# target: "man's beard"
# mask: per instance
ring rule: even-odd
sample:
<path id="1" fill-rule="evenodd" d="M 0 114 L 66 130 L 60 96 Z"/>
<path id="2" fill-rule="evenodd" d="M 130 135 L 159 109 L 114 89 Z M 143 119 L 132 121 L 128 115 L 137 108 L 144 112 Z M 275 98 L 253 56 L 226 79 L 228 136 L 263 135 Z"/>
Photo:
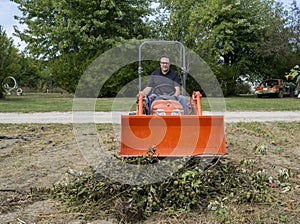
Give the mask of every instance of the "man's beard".
<path id="1" fill-rule="evenodd" d="M 162 68 L 163 73 L 164 72 L 168 72 L 169 70 L 169 68 Z"/>

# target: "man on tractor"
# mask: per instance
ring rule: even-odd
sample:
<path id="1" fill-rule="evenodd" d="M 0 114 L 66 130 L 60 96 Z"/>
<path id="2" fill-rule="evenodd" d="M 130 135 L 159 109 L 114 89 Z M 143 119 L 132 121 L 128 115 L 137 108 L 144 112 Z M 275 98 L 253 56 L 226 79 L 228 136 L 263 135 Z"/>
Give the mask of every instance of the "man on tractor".
<path id="1" fill-rule="evenodd" d="M 139 92 L 136 107 L 136 111 L 125 115 L 121 115 L 121 139 L 120 156 L 143 156 L 149 154 L 149 149 L 155 149 L 155 154 L 159 157 L 178 157 L 193 156 L 209 158 L 223 157 L 226 153 L 226 145 L 224 125 L 224 116 L 220 115 L 202 115 L 201 94 L 198 90 L 194 90 L 189 98 L 185 98 L 186 80 L 186 57 L 185 48 L 180 42 L 174 41 L 144 41 L 139 48 L 139 65 L 138 69 L 139 77 Z M 170 58 L 166 56 L 160 57 L 160 69 L 151 73 L 147 87 L 142 91 L 142 47 L 146 45 L 150 45 L 150 50 L 157 48 L 149 58 L 145 56 L 145 60 L 151 60 L 154 53 L 161 52 L 179 52 L 176 65 L 182 65 L 182 91 L 180 94 L 180 77 L 178 73 L 170 69 Z M 181 48 L 174 51 L 174 46 Z M 179 62 L 181 57 L 182 63 Z M 200 68 L 203 65 L 199 64 Z M 152 105 L 149 104 L 151 100 Z"/>
<path id="2" fill-rule="evenodd" d="M 187 100 L 183 95 L 180 95 L 180 78 L 179 73 L 175 71 L 170 69 L 170 58 L 164 55 L 160 59 L 160 69 L 152 72 L 147 86 L 142 92 L 144 96 L 149 95 L 152 91 L 152 93 L 147 99 L 147 104 L 150 109 L 152 102 L 156 99 L 161 99 L 178 100 L 182 106 L 184 111 L 184 115 L 188 115 Z"/>

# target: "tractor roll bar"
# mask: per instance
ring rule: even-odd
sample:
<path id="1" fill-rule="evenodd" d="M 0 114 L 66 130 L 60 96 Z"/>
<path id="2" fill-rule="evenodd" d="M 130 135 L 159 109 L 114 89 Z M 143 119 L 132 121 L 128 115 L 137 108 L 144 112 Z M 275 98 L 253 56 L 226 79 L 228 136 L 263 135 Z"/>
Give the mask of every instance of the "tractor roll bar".
<path id="1" fill-rule="evenodd" d="M 183 80 L 182 95 L 186 96 L 186 65 L 185 52 L 185 48 L 181 42 L 175 41 L 165 41 L 161 40 L 159 41 L 146 41 L 142 43 L 139 47 L 139 65 L 138 69 L 139 81 L 139 91 L 142 91 L 142 65 L 141 60 L 142 62 L 142 57 L 141 53 L 142 51 L 142 47 L 146 44 L 162 44 L 166 43 L 171 44 L 176 44 L 180 45 L 182 52 L 182 64 L 181 71 L 182 69 Z"/>

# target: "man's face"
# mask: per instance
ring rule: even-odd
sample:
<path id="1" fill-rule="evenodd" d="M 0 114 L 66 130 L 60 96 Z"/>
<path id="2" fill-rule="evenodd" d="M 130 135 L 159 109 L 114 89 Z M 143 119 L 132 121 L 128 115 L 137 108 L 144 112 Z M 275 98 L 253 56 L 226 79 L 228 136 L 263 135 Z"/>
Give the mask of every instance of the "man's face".
<path id="1" fill-rule="evenodd" d="M 160 59 L 160 63 L 161 69 L 163 73 L 167 73 L 168 72 L 170 67 L 170 63 L 169 58 L 164 58 L 164 57 Z"/>

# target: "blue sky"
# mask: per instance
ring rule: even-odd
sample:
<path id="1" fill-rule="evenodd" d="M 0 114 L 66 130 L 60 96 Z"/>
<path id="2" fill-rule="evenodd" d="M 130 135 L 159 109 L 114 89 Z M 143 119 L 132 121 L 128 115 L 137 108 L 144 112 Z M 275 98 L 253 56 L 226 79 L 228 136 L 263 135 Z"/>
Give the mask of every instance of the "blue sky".
<path id="1" fill-rule="evenodd" d="M 20 15 L 20 13 L 17 7 L 17 4 L 14 3 L 9 0 L 0 0 L 0 25 L 2 26 L 6 33 L 8 37 L 12 37 L 16 46 L 19 44 L 21 44 L 21 49 L 23 48 L 24 44 L 22 44 L 18 38 L 12 35 L 14 31 L 13 26 L 16 25 L 17 25 L 19 29 L 23 29 L 25 27 L 24 25 L 20 25 L 15 19 L 14 21 L 14 15 Z M 290 5 L 290 3 L 294 0 L 280 0 L 284 3 L 288 5 Z M 297 2 L 298 8 L 300 5 L 300 0 L 296 0 Z"/>
<path id="2" fill-rule="evenodd" d="M 13 27 L 15 24 L 19 28 L 21 29 L 25 27 L 25 26 L 20 24 L 14 19 L 14 15 L 21 15 L 21 14 L 17 7 L 17 4 L 14 3 L 9 0 L 0 0 L 0 25 L 2 26 L 6 33 L 8 37 L 12 37 L 16 46 L 19 44 L 21 44 L 21 41 L 16 37 L 15 37 L 12 35 L 14 31 Z"/>

